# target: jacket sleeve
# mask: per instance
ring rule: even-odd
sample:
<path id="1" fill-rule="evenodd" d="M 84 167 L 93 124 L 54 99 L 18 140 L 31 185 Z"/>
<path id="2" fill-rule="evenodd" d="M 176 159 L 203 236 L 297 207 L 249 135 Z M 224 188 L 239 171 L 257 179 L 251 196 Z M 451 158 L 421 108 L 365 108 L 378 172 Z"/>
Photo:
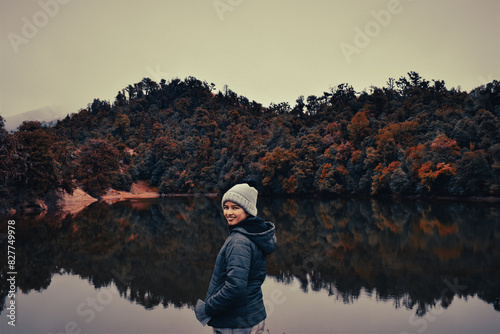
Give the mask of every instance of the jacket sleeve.
<path id="1" fill-rule="evenodd" d="M 232 305 L 245 295 L 251 262 L 252 249 L 249 243 L 252 242 L 245 237 L 241 238 L 233 238 L 227 246 L 226 252 L 227 274 L 225 281 L 221 288 L 206 301 L 205 309 L 207 314 L 211 316 L 221 313 L 231 308 Z"/>

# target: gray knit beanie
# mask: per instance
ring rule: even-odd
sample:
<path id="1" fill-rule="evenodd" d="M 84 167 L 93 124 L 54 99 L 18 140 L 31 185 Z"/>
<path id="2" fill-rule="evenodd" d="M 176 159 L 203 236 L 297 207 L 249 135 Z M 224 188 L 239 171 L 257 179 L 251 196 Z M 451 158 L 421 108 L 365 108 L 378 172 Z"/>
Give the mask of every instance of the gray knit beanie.
<path id="1" fill-rule="evenodd" d="M 249 186 L 249 185 L 245 183 L 243 184 L 238 184 L 234 186 L 225 193 L 222 199 L 222 208 L 227 200 L 235 203 L 241 206 L 246 212 L 252 216 L 257 216 L 257 209 L 256 205 L 257 203 L 258 191 L 254 188 Z"/>

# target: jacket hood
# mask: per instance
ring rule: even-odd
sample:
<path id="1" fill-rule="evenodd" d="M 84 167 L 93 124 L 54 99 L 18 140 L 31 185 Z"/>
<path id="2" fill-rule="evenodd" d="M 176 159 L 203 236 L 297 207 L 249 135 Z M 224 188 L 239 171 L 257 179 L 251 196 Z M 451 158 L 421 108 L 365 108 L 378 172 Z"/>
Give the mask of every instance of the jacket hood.
<path id="1" fill-rule="evenodd" d="M 236 232 L 240 233 L 246 236 L 251 240 L 262 250 L 265 255 L 269 255 L 274 251 L 276 247 L 277 241 L 275 233 L 275 227 L 273 223 L 265 221 L 259 217 L 250 217 L 241 222 L 235 226 L 230 228 L 231 233 Z"/>

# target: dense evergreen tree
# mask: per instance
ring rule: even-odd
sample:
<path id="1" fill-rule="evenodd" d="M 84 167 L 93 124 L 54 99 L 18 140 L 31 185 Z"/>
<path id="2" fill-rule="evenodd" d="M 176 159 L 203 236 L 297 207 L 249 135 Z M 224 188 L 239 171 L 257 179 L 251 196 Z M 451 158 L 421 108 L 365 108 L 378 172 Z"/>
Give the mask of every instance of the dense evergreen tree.
<path id="1" fill-rule="evenodd" d="M 89 139 L 80 149 L 78 153 L 78 165 L 76 173 L 77 178 L 82 184 L 84 189 L 90 194 L 97 197 L 104 194 L 105 190 L 112 185 L 112 181 L 119 167 L 118 156 L 118 151 L 108 141 L 99 139 Z"/>
<path id="2" fill-rule="evenodd" d="M 26 183 L 26 179 L 28 168 L 28 158 L 27 154 L 21 151 L 22 147 L 16 137 L 6 131 L 3 117 L 0 115 L 0 197 L 5 201 L 9 196 L 9 192 L 15 192 L 17 188 Z"/>

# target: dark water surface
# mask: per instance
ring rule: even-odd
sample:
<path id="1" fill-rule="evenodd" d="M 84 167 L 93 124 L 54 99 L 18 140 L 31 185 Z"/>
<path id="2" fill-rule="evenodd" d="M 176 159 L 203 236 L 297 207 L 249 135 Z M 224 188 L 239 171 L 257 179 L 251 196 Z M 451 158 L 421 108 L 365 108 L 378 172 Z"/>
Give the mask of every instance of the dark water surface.
<path id="1" fill-rule="evenodd" d="M 266 329 L 271 333 L 500 333 L 500 208 L 498 204 L 479 203 L 351 200 L 261 199 L 259 205 L 259 214 L 277 226 L 278 248 L 268 259 L 268 276 L 263 286 L 268 316 Z M 135 200 L 113 204 L 96 203 L 75 216 L 32 219 L 16 217 L 16 260 L 15 327 L 9 325 L 10 304 L 7 259 L 7 221 L 0 222 L 0 257 L 2 272 L 0 291 L 0 333 L 210 333 L 211 329 L 200 325 L 194 317 L 193 306 L 198 298 L 204 298 L 217 253 L 228 234 L 221 212 L 218 198 L 163 198 L 152 200 Z"/>

